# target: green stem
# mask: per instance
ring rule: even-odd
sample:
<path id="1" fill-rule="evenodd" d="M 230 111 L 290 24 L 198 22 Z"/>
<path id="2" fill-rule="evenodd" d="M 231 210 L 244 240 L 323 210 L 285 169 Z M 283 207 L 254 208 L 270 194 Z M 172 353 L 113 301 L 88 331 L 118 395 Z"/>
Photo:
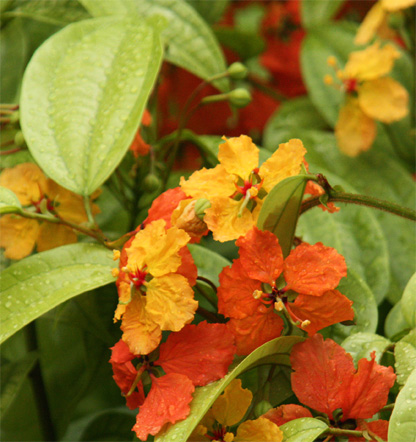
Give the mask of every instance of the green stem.
<path id="1" fill-rule="evenodd" d="M 37 360 L 29 375 L 30 381 L 31 383 L 37 410 L 39 422 L 43 435 L 45 441 L 56 441 L 57 439 L 47 396 L 46 389 L 41 369 L 39 360 Z M 36 331 L 35 322 L 30 322 L 25 328 L 26 343 L 28 351 L 38 351 L 37 331 Z"/>
<path id="2" fill-rule="evenodd" d="M 84 206 L 87 216 L 90 227 L 95 228 L 97 227 L 94 217 L 92 213 L 91 204 L 89 196 L 83 196 L 83 200 Z"/>
<path id="3" fill-rule="evenodd" d="M 358 437 L 365 437 L 365 436 L 363 431 L 351 430 L 336 428 L 329 428 L 329 429 L 325 431 L 322 435 L 323 436 L 331 435 L 336 436 L 341 436 L 349 437 L 347 436 Z"/>
<path id="4" fill-rule="evenodd" d="M 341 192 L 337 192 L 332 190 L 332 191 L 327 192 L 328 198 L 328 202 L 340 202 L 350 204 L 362 205 L 380 210 L 414 221 L 416 221 L 416 211 L 385 200 L 363 195 Z M 302 202 L 300 214 L 304 213 L 310 209 L 321 204 L 320 197 L 311 197 Z"/>
<path id="5" fill-rule="evenodd" d="M 211 312 L 206 309 L 205 309 L 202 307 L 198 307 L 197 312 L 199 314 L 208 320 L 214 323 L 225 323 L 226 321 L 218 315 L 215 313 Z"/>

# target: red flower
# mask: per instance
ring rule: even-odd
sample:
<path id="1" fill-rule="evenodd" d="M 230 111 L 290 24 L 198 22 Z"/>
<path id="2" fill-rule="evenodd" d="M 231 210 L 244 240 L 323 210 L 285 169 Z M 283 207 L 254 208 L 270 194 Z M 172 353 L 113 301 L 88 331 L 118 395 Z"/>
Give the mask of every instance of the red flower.
<path id="1" fill-rule="evenodd" d="M 112 349 L 111 361 L 114 373 L 114 378 L 127 400 L 127 405 L 131 408 L 139 407 L 136 423 L 133 428 L 139 439 L 146 440 L 149 434 L 156 435 L 167 422 L 173 423 L 187 417 L 190 410 L 189 406 L 195 386 L 202 386 L 225 376 L 234 356 L 235 348 L 232 335 L 227 331 L 227 327 L 223 324 L 209 324 L 204 321 L 197 325 L 187 325 L 180 332 L 170 334 L 166 342 L 160 346 L 159 360 L 154 360 L 155 355 L 144 356 L 132 354 L 125 343 L 120 340 Z M 148 373 L 152 382 L 151 388 L 146 398 L 144 397 L 142 383 L 139 379 L 144 372 Z M 166 374 L 159 377 L 157 367 L 161 367 Z M 132 359 L 138 359 L 139 362 L 136 369 L 132 363 Z"/>
<path id="2" fill-rule="evenodd" d="M 357 369 L 355 369 L 352 357 L 339 345 L 330 339 L 324 340 L 319 333 L 311 338 L 294 346 L 291 355 L 292 367 L 294 371 L 291 378 L 293 391 L 301 402 L 311 408 L 327 415 L 331 420 L 335 418 L 343 422 L 349 419 L 369 419 L 386 404 L 389 391 L 393 385 L 396 378 L 392 368 L 379 365 L 375 362 L 375 352 L 371 353 L 371 361 L 364 358 L 359 360 Z"/>
<path id="3" fill-rule="evenodd" d="M 274 408 L 265 413 L 263 416 L 268 419 L 275 423 L 276 425 L 280 426 L 292 420 L 307 417 L 313 417 L 310 411 L 304 407 L 299 405 L 293 404 L 288 404 L 286 405 L 282 405 L 276 408 Z"/>
<path id="4" fill-rule="evenodd" d="M 234 261 L 231 268 L 225 268 L 220 275 L 220 286 L 218 290 L 218 306 L 219 312 L 230 318 L 228 325 L 236 337 L 238 354 L 246 354 L 271 339 L 280 336 L 283 326 L 283 320 L 275 313 L 285 308 L 294 320 L 311 335 L 329 325 L 353 318 L 352 302 L 336 290 L 341 278 L 346 276 L 346 266 L 344 258 L 333 249 L 318 243 L 314 245 L 303 243 L 291 252 L 289 256 L 284 260 L 282 251 L 276 236 L 270 232 L 261 231 L 255 227 L 244 237 L 240 237 L 236 243 L 239 247 L 240 258 Z M 285 278 L 286 286 L 282 286 L 281 275 Z M 293 303 L 294 291 L 298 294 Z"/>

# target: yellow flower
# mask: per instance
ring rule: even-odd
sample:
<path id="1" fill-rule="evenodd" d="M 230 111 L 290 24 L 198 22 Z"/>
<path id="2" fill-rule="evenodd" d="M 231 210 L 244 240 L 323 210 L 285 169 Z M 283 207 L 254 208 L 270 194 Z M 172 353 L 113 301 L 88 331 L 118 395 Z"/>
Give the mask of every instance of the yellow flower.
<path id="1" fill-rule="evenodd" d="M 5 169 L 0 176 L 0 186 L 6 187 L 14 192 L 23 206 L 39 213 L 46 210 L 55 215 L 73 223 L 80 224 L 88 220 L 85 211 L 82 197 L 64 188 L 45 176 L 39 167 L 32 163 L 24 163 L 11 168 Z M 0 220 L 1 237 L 0 242 L 0 247 L 5 248 L 5 257 L 12 259 L 21 259 L 30 254 L 36 245 L 38 251 L 45 251 L 66 244 L 77 242 L 77 235 L 73 229 L 63 225 L 23 218 L 17 215 L 5 215 Z M 99 213 L 98 207 L 93 205 L 93 213 Z M 96 198 L 99 193 L 95 193 L 91 198 Z"/>
<path id="2" fill-rule="evenodd" d="M 375 120 L 388 124 L 403 118 L 408 114 L 408 92 L 398 82 L 387 76 L 393 68 L 394 62 L 400 55 L 393 45 L 388 44 L 380 48 L 381 43 L 377 42 L 363 50 L 351 53 L 347 63 L 343 71 L 337 70 L 337 76 L 343 83 L 343 87 L 347 94 L 345 106 L 341 109 L 338 121 L 335 128 L 335 134 L 341 151 L 350 156 L 355 156 L 371 147 L 376 135 Z"/>
<path id="3" fill-rule="evenodd" d="M 361 24 L 355 38 L 355 44 L 367 44 L 376 34 L 382 38 L 394 38 L 396 34 L 388 25 L 389 13 L 395 13 L 403 9 L 407 8 L 416 4 L 416 0 L 381 0 L 376 3 L 373 6 L 369 11 Z"/>
<path id="4" fill-rule="evenodd" d="M 236 436 L 232 433 L 228 431 L 228 428 L 236 424 L 242 420 L 248 409 L 252 400 L 253 396 L 250 390 L 242 388 L 241 380 L 235 378 L 226 388 L 221 396 L 219 396 L 200 424 L 191 436 L 190 441 L 203 441 L 208 439 L 218 441 L 233 442 L 256 442 L 260 441 L 271 442 L 281 442 L 283 439 L 283 434 L 277 425 L 268 419 L 261 417 L 255 420 L 249 420 L 242 423 L 238 427 Z"/>
<path id="5" fill-rule="evenodd" d="M 212 169 L 202 169 L 193 173 L 188 180 L 181 178 L 181 187 L 187 196 L 194 198 L 207 198 L 212 206 L 206 210 L 204 220 L 208 227 L 213 233 L 215 239 L 222 242 L 236 239 L 247 232 L 256 222 L 265 197 L 276 184 L 285 178 L 299 174 L 306 151 L 301 141 L 294 139 L 280 145 L 278 150 L 265 162 L 259 168 L 259 150 L 248 136 L 243 135 L 237 138 L 225 139 L 225 143 L 220 145 L 218 157 L 220 164 Z"/>
<path id="6" fill-rule="evenodd" d="M 174 226 L 167 230 L 165 229 L 166 221 L 158 220 L 149 224 L 142 230 L 138 232 L 126 251 L 127 257 L 127 263 L 121 270 L 118 283 L 120 301 L 114 318 L 122 320 L 123 339 L 128 345 L 131 352 L 138 355 L 148 354 L 156 348 L 161 339 L 161 332 L 165 330 L 178 331 L 192 321 L 198 304 L 193 298 L 193 291 L 186 277 L 177 272 L 182 263 L 179 252 L 190 240 L 189 234 Z"/>

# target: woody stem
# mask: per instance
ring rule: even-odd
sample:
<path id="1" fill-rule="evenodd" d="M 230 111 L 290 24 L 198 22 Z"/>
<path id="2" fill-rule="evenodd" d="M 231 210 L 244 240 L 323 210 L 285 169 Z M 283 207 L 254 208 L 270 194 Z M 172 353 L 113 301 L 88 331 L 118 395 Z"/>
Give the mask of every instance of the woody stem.
<path id="1" fill-rule="evenodd" d="M 350 430 L 335 428 L 330 428 L 324 432 L 323 436 L 329 435 L 338 436 L 344 436 L 349 437 L 347 436 L 358 437 L 364 437 L 365 439 L 365 432 L 361 431 L 354 430 Z M 376 436 L 378 441 L 383 441 L 383 439 L 379 438 Z M 376 435 L 371 435 L 373 437 Z"/>
<path id="2" fill-rule="evenodd" d="M 62 224 L 88 236 L 92 237 L 102 244 L 108 248 L 112 250 L 112 247 L 107 246 L 105 237 L 99 232 L 88 229 L 61 218 L 45 215 L 24 210 L 13 214 L 15 215 L 19 215 L 23 217 L 51 223 Z"/>
<path id="3" fill-rule="evenodd" d="M 416 211 L 385 200 L 363 195 L 341 192 L 337 192 L 333 190 L 327 191 L 328 198 L 327 202 L 340 202 L 350 204 L 362 205 L 391 213 L 409 220 L 416 221 Z M 311 197 L 302 202 L 300 210 L 300 215 L 312 208 L 321 204 L 320 197 Z"/>

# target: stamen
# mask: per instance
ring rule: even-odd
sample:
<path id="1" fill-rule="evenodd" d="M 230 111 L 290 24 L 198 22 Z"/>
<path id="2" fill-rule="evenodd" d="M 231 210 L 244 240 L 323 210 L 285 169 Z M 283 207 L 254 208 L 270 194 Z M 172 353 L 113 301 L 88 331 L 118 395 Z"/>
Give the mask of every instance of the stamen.
<path id="1" fill-rule="evenodd" d="M 118 268 L 113 268 L 111 271 L 112 276 L 116 278 L 119 276 L 119 272 L 120 273 Z"/>
<path id="2" fill-rule="evenodd" d="M 119 259 L 121 254 L 119 250 L 114 249 L 113 252 L 113 260 L 115 261 Z"/>
<path id="3" fill-rule="evenodd" d="M 279 299 L 279 300 L 274 303 L 274 306 L 275 310 L 280 311 L 278 312 L 283 311 L 284 307 L 284 305 L 282 301 L 282 300 Z"/>

